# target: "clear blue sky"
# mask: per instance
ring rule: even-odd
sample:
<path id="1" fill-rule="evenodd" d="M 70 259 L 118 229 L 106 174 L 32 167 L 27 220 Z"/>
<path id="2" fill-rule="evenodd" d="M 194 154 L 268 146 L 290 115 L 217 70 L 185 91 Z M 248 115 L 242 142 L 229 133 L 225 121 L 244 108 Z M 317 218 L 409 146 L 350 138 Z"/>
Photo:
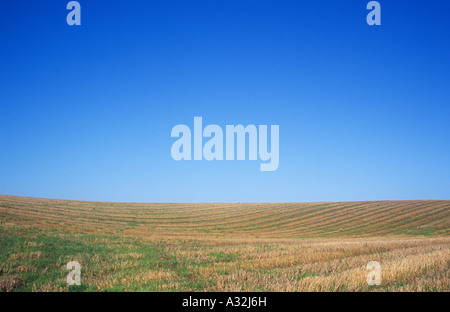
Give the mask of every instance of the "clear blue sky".
<path id="1" fill-rule="evenodd" d="M 381 1 L 381 26 L 367 26 L 366 1 L 81 1 L 81 27 L 66 24 L 66 1 L 34 1 L 2 1 L 0 7 L 0 194 L 88 200 L 164 202 L 264 202 L 374 200 L 395 199 L 450 199 L 450 1 Z M 193 127 L 193 116 L 202 116 L 204 124 L 280 125 L 280 162 L 277 172 L 260 172 L 259 161 L 176 161 L 171 158 L 171 128 L 179 123 Z"/>

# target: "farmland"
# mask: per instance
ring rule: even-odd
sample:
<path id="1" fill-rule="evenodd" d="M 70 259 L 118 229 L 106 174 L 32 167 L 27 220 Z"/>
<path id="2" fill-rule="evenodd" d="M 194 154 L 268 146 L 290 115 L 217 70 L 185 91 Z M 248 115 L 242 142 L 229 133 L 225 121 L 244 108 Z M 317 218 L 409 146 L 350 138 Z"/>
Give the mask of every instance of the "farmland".
<path id="1" fill-rule="evenodd" d="M 450 291 L 450 200 L 349 202 L 236 204 L 153 204 L 75 201 L 32 198 L 0 195 L 0 288 L 4 291 Z M 369 261 L 378 261 L 381 266 L 381 286 L 369 286 L 366 281 L 367 271 L 366 266 Z M 81 285 L 68 287 L 66 263 L 74 260 L 81 264 Z"/>

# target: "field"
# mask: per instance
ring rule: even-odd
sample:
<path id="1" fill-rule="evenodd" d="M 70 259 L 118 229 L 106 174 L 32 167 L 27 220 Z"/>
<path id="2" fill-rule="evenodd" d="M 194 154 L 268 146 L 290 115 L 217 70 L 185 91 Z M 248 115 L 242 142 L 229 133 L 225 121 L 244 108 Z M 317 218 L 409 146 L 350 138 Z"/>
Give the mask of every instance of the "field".
<path id="1" fill-rule="evenodd" d="M 450 291 L 450 201 L 400 201 L 246 204 L 152 204 L 70 201 L 8 196 L 0 195 L 0 287 L 2 291 Z M 72 260 L 81 263 L 81 286 L 69 286 L 65 280 L 69 271 L 65 265 Z M 366 265 L 371 261 L 378 261 L 381 266 L 381 285 L 367 285 L 366 278 L 368 272 Z"/>

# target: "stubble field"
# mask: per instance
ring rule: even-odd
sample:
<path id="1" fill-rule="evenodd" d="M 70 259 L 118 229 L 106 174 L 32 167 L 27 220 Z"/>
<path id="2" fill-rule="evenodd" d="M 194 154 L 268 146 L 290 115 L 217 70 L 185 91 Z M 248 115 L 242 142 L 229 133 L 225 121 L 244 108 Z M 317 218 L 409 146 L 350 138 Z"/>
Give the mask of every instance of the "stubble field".
<path id="1" fill-rule="evenodd" d="M 450 201 L 390 201 L 356 202 L 246 204 L 150 204 L 72 201 L 18 197 L 0 195 L 0 287 L 2 291 L 450 291 Z M 66 281 L 67 274 L 66 263 L 77 260 L 81 265 L 81 286 L 69 286 Z M 367 271 L 366 266 L 372 260 L 381 264 L 381 286 L 369 286 L 366 281 Z"/>

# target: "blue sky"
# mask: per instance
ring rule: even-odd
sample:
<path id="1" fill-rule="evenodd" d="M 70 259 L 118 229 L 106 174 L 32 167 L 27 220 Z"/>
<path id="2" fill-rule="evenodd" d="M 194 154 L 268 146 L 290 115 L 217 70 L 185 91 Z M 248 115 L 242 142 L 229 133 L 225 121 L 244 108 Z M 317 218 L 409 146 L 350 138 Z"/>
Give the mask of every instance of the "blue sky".
<path id="1" fill-rule="evenodd" d="M 0 6 L 0 194 L 87 200 L 165 202 L 270 202 L 411 199 L 450 199 L 450 46 L 448 42 L 450 27 L 450 1 L 381 1 L 381 26 L 367 26 L 367 1 L 81 1 L 81 26 L 67 26 L 67 1 L 7 1 Z M 259 161 L 176 161 L 171 158 L 171 128 L 179 123 L 193 127 L 193 116 L 202 116 L 204 124 L 280 125 L 280 161 L 278 171 L 260 172 Z"/>

